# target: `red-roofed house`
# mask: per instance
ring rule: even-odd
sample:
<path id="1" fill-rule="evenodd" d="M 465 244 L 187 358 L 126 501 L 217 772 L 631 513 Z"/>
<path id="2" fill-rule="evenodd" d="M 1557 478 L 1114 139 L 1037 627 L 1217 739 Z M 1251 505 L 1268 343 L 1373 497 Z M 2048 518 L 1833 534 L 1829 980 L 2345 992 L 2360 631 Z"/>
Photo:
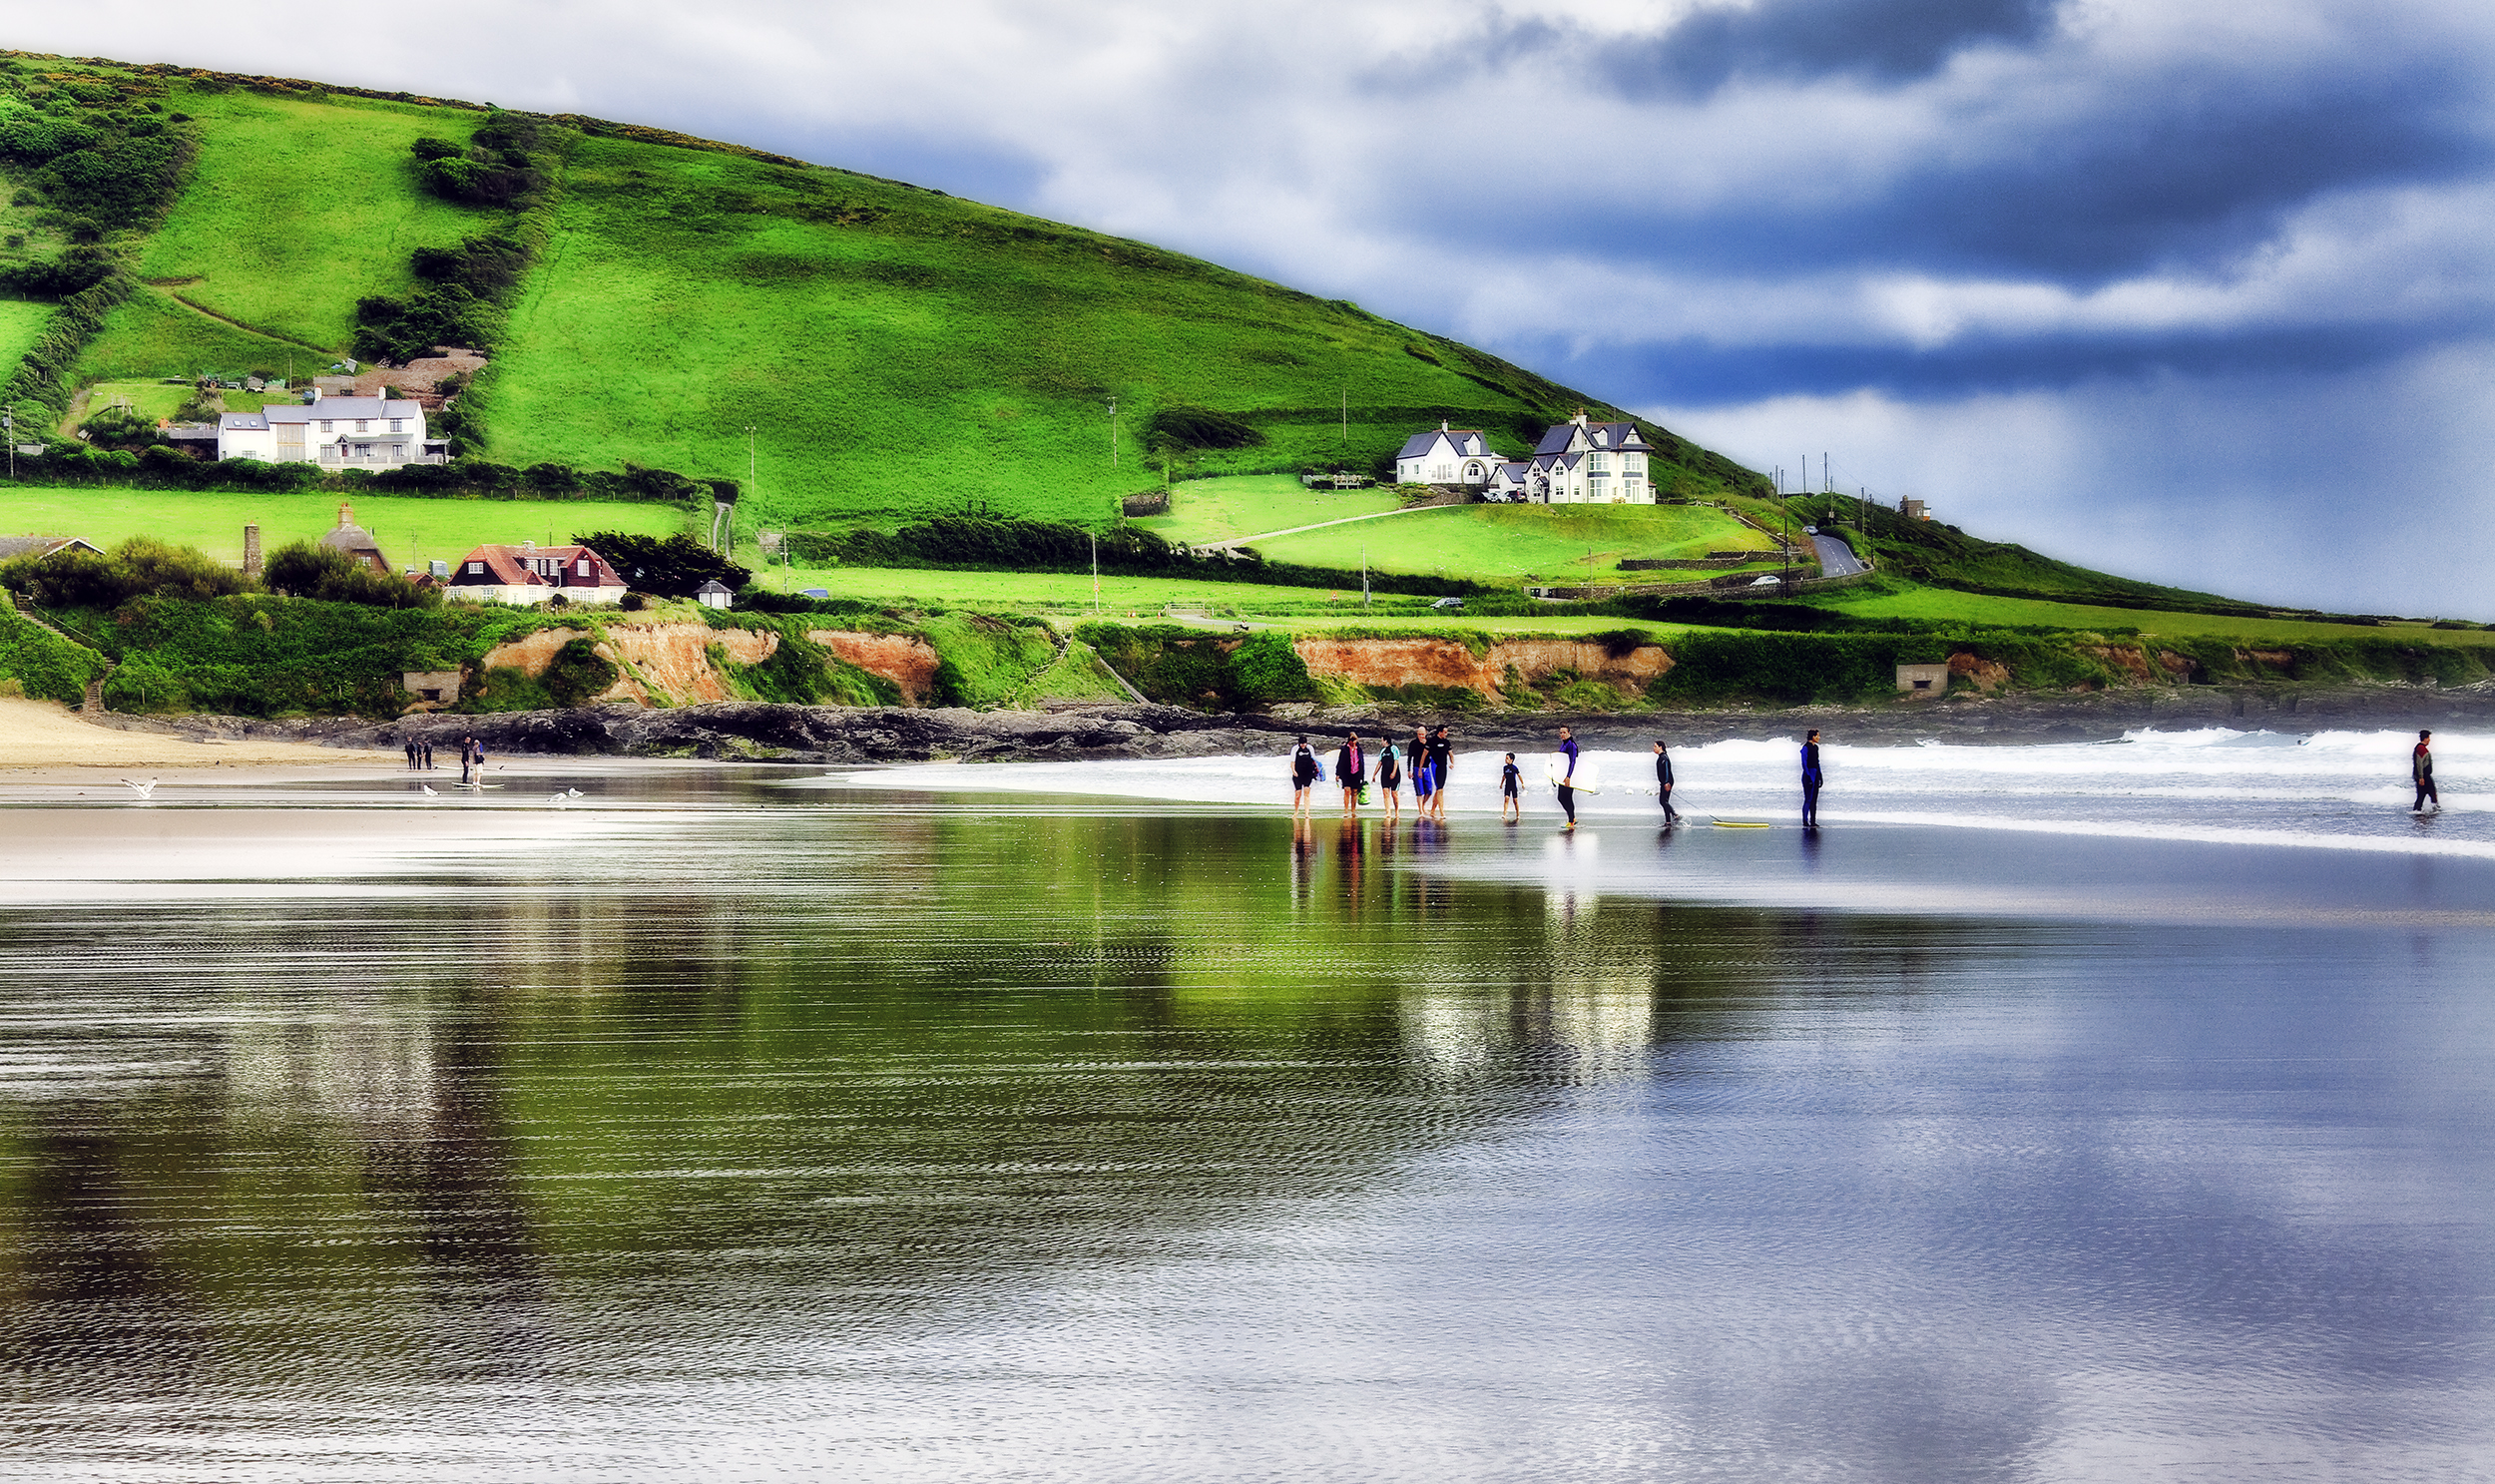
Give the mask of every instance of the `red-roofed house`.
<path id="1" fill-rule="evenodd" d="M 611 605 L 620 602 L 628 586 L 605 559 L 584 545 L 537 547 L 532 541 L 516 545 L 484 545 L 473 550 L 454 566 L 442 589 L 448 599 L 533 606 L 546 604 L 559 596 L 568 604 Z"/>

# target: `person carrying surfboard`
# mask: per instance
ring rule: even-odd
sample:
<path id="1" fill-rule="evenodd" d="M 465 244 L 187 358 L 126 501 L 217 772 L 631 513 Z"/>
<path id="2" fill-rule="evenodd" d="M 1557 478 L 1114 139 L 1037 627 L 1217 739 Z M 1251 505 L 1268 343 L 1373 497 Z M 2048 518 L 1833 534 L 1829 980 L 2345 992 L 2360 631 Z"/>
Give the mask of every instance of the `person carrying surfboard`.
<path id="1" fill-rule="evenodd" d="M 2431 730 L 2420 730 L 2418 742 L 2412 751 L 2412 780 L 2416 789 L 2415 801 L 2412 805 L 2412 812 L 2423 813 L 2429 800 L 2433 803 L 2435 813 L 2440 811 L 2439 797 L 2433 775 L 2433 763 L 2430 748 Z"/>
<path id="2" fill-rule="evenodd" d="M 1805 828 L 1815 828 L 1817 800 L 1823 780 L 1820 757 L 1819 732 L 1811 729 L 1801 748 L 1801 779 L 1803 791 L 1802 821 Z"/>
<path id="3" fill-rule="evenodd" d="M 1568 819 L 1563 830 L 1573 830 L 1577 825 L 1574 787 L 1573 782 L 1580 749 L 1569 728 L 1560 728 L 1560 743 L 1555 753 L 1555 760 L 1565 757 L 1565 767 L 1556 769 L 1560 775 L 1553 779 L 1558 799 Z"/>
<path id="4" fill-rule="evenodd" d="M 1672 801 L 1672 792 L 1675 785 L 1674 769 L 1665 742 L 1658 738 L 1654 743 L 1658 783 L 1658 794 L 1667 824 L 1677 822 L 1680 816 Z"/>

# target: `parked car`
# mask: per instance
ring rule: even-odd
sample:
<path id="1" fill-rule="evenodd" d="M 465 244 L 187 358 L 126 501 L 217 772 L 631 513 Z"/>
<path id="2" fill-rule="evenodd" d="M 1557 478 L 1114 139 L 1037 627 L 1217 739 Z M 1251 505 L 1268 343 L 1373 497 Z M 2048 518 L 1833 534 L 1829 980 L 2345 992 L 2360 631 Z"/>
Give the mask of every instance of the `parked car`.
<path id="1" fill-rule="evenodd" d="M 1461 598 L 1449 597 L 1434 601 L 1430 606 L 1431 610 L 1442 611 L 1461 611 L 1464 607 L 1464 602 Z"/>

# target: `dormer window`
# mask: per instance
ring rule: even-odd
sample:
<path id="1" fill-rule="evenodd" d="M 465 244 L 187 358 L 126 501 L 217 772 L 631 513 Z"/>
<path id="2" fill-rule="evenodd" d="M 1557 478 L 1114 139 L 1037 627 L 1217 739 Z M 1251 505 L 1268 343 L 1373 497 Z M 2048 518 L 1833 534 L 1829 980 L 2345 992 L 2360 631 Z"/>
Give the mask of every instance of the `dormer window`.
<path id="1" fill-rule="evenodd" d="M 587 558 L 583 558 L 578 563 L 577 571 L 579 576 L 586 578 L 592 575 L 592 564 Z"/>
<path id="2" fill-rule="evenodd" d="M 484 564 L 480 561 L 471 561 L 466 564 L 466 570 L 469 575 L 481 575 L 484 570 Z"/>

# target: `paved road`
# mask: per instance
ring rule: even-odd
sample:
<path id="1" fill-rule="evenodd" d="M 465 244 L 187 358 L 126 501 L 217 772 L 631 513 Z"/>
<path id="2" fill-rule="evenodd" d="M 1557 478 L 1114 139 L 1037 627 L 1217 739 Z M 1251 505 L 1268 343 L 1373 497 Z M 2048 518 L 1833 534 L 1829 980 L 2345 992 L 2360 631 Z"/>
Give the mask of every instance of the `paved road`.
<path id="1" fill-rule="evenodd" d="M 1819 559 L 1823 576 L 1830 577 L 1850 576 L 1867 570 L 1843 540 L 1837 537 L 1822 534 L 1811 537 Z"/>

